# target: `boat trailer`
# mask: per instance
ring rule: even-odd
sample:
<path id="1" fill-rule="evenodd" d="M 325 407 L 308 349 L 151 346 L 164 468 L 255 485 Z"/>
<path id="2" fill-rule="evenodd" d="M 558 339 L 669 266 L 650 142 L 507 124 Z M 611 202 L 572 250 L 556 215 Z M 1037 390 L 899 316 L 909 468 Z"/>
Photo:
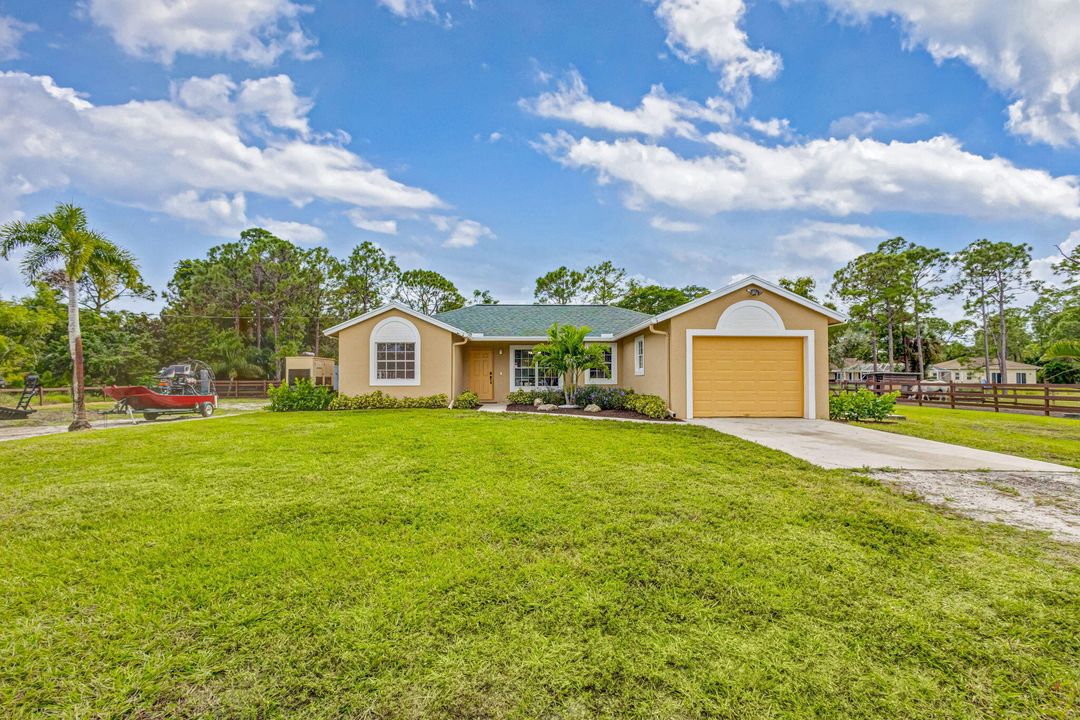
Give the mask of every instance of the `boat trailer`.
<path id="1" fill-rule="evenodd" d="M 156 377 L 157 388 L 139 386 L 112 386 L 103 388 L 103 392 L 117 401 L 113 408 L 100 414 L 125 414 L 135 423 L 135 413 L 141 413 L 145 421 L 153 421 L 162 415 L 196 413 L 208 418 L 215 412 L 218 402 L 213 372 L 205 363 L 194 361 L 169 366 L 161 370 Z"/>
<path id="2" fill-rule="evenodd" d="M 23 389 L 15 408 L 8 408 L 0 407 L 0 420 L 18 420 L 27 418 L 36 411 L 30 407 L 30 403 L 40 387 L 39 377 L 35 374 L 31 374 L 26 376 Z"/>

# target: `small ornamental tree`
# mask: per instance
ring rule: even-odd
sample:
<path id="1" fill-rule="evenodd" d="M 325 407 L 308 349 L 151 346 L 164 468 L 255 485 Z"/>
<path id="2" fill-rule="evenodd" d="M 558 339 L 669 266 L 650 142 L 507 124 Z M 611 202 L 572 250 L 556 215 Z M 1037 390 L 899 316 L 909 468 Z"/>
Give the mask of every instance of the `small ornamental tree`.
<path id="1" fill-rule="evenodd" d="M 591 328 L 554 323 L 548 330 L 548 341 L 533 348 L 535 366 L 549 374 L 561 376 L 563 380 L 563 391 L 566 404 L 571 405 L 575 404 L 579 375 L 590 370 L 597 370 L 607 374 L 608 370 L 604 358 L 604 350 L 602 346 L 585 344 L 585 339 Z"/>

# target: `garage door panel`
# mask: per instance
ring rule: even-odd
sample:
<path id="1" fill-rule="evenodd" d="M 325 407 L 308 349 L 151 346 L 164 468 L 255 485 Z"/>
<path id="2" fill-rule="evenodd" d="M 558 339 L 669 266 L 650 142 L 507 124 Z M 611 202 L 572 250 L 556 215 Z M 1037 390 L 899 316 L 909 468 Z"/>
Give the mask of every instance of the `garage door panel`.
<path id="1" fill-rule="evenodd" d="M 695 417 L 803 417 L 804 411 L 803 339 L 799 337 L 723 337 L 704 336 L 693 338 L 693 401 Z"/>

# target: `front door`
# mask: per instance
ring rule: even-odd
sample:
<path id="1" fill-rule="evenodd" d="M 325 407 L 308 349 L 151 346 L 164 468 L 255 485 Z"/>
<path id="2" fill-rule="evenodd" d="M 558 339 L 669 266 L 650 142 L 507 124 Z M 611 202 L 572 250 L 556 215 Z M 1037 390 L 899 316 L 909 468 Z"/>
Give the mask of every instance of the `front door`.
<path id="1" fill-rule="evenodd" d="M 480 400 L 485 401 L 494 400 L 493 374 L 493 355 L 490 349 L 484 350 L 470 350 L 468 354 L 468 388 L 477 394 Z"/>

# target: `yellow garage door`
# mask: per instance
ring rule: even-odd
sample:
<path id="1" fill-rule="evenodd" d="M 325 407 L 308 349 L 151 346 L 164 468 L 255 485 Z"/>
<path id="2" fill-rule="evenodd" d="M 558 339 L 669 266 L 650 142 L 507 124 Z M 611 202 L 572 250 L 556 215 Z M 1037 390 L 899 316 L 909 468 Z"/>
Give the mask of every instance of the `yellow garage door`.
<path id="1" fill-rule="evenodd" d="M 722 337 L 702 336 L 693 339 L 693 416 L 698 417 L 804 417 L 804 401 L 803 337 Z"/>

